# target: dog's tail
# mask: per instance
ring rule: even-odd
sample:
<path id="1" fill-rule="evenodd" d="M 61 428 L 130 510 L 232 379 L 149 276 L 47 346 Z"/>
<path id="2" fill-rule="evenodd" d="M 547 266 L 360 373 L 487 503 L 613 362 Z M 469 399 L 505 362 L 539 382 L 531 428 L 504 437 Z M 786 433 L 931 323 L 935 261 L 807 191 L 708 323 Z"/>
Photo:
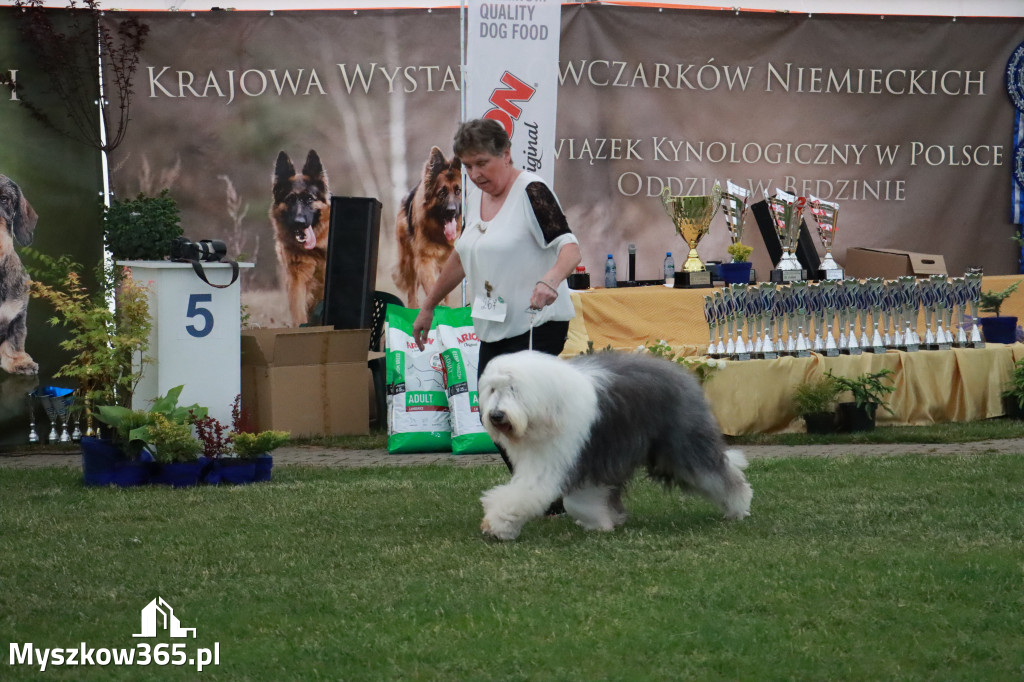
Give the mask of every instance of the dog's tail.
<path id="1" fill-rule="evenodd" d="M 734 449 L 727 449 L 724 453 L 728 463 L 738 469 L 743 470 L 748 467 L 748 461 L 747 459 L 741 450 L 733 448 Z"/>

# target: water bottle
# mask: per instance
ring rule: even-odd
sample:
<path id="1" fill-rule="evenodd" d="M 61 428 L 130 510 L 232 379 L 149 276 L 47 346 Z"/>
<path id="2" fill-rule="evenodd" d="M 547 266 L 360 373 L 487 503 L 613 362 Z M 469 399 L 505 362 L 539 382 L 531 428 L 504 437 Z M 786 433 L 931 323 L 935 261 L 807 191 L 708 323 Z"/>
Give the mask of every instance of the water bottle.
<path id="1" fill-rule="evenodd" d="M 674 261 L 671 252 L 667 252 L 666 257 L 664 260 L 664 269 L 663 267 L 665 283 L 671 287 L 674 283 L 674 276 L 675 272 L 674 265 Z"/>
<path id="2" fill-rule="evenodd" d="M 605 269 L 605 288 L 615 288 L 617 284 L 616 266 L 612 254 L 608 254 Z"/>

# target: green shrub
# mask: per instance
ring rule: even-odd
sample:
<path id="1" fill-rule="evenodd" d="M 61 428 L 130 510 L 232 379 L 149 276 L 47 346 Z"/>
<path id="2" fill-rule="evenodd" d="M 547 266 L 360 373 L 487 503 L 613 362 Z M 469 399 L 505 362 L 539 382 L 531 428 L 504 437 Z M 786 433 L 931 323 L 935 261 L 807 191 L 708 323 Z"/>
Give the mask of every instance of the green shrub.
<path id="1" fill-rule="evenodd" d="M 182 234 L 179 211 L 176 202 L 165 188 L 158 197 L 148 197 L 141 193 L 134 199 L 116 200 L 105 210 L 104 225 L 107 247 L 116 260 L 162 260 L 169 254 L 171 241 Z"/>

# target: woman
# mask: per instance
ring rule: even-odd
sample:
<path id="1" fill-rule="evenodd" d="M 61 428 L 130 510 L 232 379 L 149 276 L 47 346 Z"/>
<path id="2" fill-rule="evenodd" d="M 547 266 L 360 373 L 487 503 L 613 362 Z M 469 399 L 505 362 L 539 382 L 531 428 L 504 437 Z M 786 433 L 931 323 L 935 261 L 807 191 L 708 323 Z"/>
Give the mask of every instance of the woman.
<path id="1" fill-rule="evenodd" d="M 432 322 L 434 308 L 465 278 L 476 334 L 481 341 L 479 349 L 478 379 L 491 359 L 502 354 L 529 349 L 532 335 L 532 349 L 558 356 L 564 348 L 570 319 L 575 315 L 566 280 L 581 260 L 578 242 L 570 230 L 555 196 L 540 177 L 512 166 L 510 139 L 501 125 L 490 119 L 475 119 L 461 124 L 454 138 L 454 150 L 473 184 L 480 190 L 468 196 L 463 230 L 431 291 L 427 296 L 413 325 L 413 337 L 422 351 Z M 547 511 L 551 515 L 565 512 L 560 499 Z M 500 453 L 509 471 L 513 470 L 506 453 Z"/>
<path id="2" fill-rule="evenodd" d="M 413 336 L 421 351 L 430 328 L 434 309 L 465 277 L 477 335 L 481 340 L 478 369 L 479 377 L 493 356 L 528 349 L 533 327 L 533 350 L 559 355 L 564 347 L 570 320 L 575 315 L 566 280 L 581 260 L 578 241 L 571 232 L 555 196 L 540 177 L 512 166 L 510 139 L 501 125 L 490 119 L 475 119 L 461 124 L 454 138 L 454 150 L 473 184 L 480 190 L 469 194 L 463 230 L 431 291 L 427 295 L 413 326 Z"/>

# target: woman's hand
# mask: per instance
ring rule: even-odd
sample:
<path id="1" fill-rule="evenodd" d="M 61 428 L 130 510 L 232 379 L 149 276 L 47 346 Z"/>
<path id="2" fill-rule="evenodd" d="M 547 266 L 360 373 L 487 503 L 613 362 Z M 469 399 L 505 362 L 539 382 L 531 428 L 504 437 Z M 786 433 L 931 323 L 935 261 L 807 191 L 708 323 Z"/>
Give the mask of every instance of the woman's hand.
<path id="1" fill-rule="evenodd" d="M 431 326 L 433 315 L 433 308 L 422 307 L 413 324 L 413 338 L 419 350 L 423 352 Z"/>
<path id="2" fill-rule="evenodd" d="M 531 296 L 530 305 L 531 309 L 539 310 L 553 303 L 558 297 L 557 287 L 548 280 L 541 280 L 536 283 Z"/>

